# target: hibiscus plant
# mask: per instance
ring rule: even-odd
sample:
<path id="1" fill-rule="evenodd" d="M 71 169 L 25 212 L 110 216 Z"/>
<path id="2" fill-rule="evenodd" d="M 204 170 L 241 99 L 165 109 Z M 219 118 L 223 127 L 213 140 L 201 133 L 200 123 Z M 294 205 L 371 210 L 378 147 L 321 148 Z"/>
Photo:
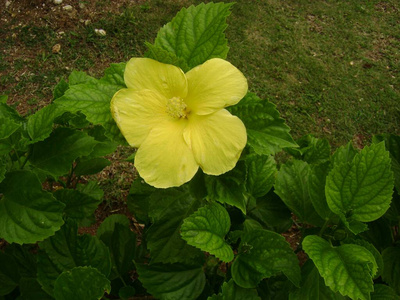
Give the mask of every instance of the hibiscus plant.
<path id="1" fill-rule="evenodd" d="M 359 151 L 350 143 L 337 149 L 332 155 L 328 141 L 308 135 L 295 141 L 275 105 L 248 90 L 247 78 L 227 60 L 228 47 L 224 32 L 232 4 L 209 3 L 182 9 L 171 22 L 161 28 L 153 44 L 149 44 L 145 57 L 135 57 L 127 62 L 111 65 L 100 80 L 76 71 L 54 88 L 54 102 L 32 115 L 24 118 L 6 103 L 6 96 L 0 99 L 0 299 L 133 299 L 150 295 L 157 299 L 398 299 L 400 292 L 400 137 L 387 134 L 375 136 L 370 145 Z M 79 228 L 93 224 L 93 213 L 103 200 L 103 192 L 95 180 L 81 184 L 78 177 L 98 173 L 111 163 L 104 157 L 115 151 L 118 145 L 136 148 L 134 163 L 137 174 L 126 200 L 131 215 L 112 214 L 101 223 L 95 234 L 78 234 Z M 141 225 L 141 230 L 132 231 L 132 220 Z"/>

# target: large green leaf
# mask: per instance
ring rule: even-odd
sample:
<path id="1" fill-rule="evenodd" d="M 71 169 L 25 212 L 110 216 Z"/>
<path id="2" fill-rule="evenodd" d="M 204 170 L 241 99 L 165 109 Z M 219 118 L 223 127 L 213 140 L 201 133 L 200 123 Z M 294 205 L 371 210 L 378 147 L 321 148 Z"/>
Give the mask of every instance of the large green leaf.
<path id="1" fill-rule="evenodd" d="M 308 188 L 308 181 L 311 170 L 310 165 L 303 161 L 295 160 L 281 166 L 276 179 L 275 188 L 275 192 L 295 215 L 303 221 L 315 225 L 321 225 L 323 221 L 316 211 L 311 200 Z"/>
<path id="2" fill-rule="evenodd" d="M 148 266 L 149 265 L 136 264 L 137 271 L 139 275 L 139 279 L 150 294 L 157 298 L 164 300 L 187 299 L 196 299 L 201 294 L 206 282 L 204 273 L 201 265 L 189 266 L 182 264 L 160 264 Z"/>
<path id="3" fill-rule="evenodd" d="M 66 174 L 70 169 L 74 160 L 80 157 L 90 154 L 94 147 L 98 142 L 91 137 L 81 131 L 77 131 L 67 128 L 58 128 L 45 140 L 34 145 L 32 154 L 29 161 L 36 167 L 45 171 L 56 177 Z"/>
<path id="4" fill-rule="evenodd" d="M 21 300 L 53 300 L 54 298 L 47 294 L 41 287 L 36 278 L 32 277 L 22 277 L 19 284 L 20 296 L 16 299 Z"/>
<path id="5" fill-rule="evenodd" d="M 291 154 L 298 159 L 303 160 L 311 164 L 316 164 L 323 163 L 329 161 L 331 152 L 330 146 L 328 140 L 324 139 L 317 139 L 311 135 L 307 135 L 295 141 L 299 146 L 299 148 L 291 149 L 287 149 Z"/>
<path id="6" fill-rule="evenodd" d="M 385 150 L 384 143 L 379 143 L 364 148 L 359 154 L 355 155 L 351 163 L 348 162 L 340 163 L 336 161 L 326 180 L 326 191 L 327 202 L 331 210 L 349 222 L 354 221 L 369 222 L 377 219 L 383 215 L 390 206 L 393 190 L 393 174 L 390 168 L 390 163 L 389 152 Z"/>
<path id="7" fill-rule="evenodd" d="M 71 112 L 82 112 L 86 117 L 88 121 L 96 125 L 102 125 L 106 130 L 106 135 L 113 140 L 120 141 L 124 141 L 117 126 L 112 118 L 110 110 L 110 102 L 113 96 L 121 87 L 120 85 L 106 84 L 102 82 L 97 82 L 93 83 L 72 85 L 63 96 L 54 101 L 56 103 L 64 107 Z"/>
<path id="8" fill-rule="evenodd" d="M 126 88 L 126 86 L 124 80 L 124 73 L 126 65 L 126 63 L 122 62 L 121 63 L 115 64 L 111 64 L 110 67 L 105 70 L 104 75 L 99 81 L 102 83 L 110 85 L 118 86 L 120 88 Z"/>
<path id="9" fill-rule="evenodd" d="M 127 200 L 127 204 L 130 211 L 135 217 L 139 222 L 145 223 L 149 223 L 149 215 L 148 217 L 149 209 L 149 204 L 152 193 L 156 191 L 156 188 L 147 184 L 143 179 L 137 178 L 132 184 Z"/>
<path id="10" fill-rule="evenodd" d="M 18 267 L 14 267 L 19 273 L 23 277 L 36 277 L 37 271 L 37 267 L 36 256 L 31 250 L 31 245 L 21 245 L 13 243 L 13 244 L 7 246 L 5 250 L 5 254 L 9 254 L 15 261 Z"/>
<path id="11" fill-rule="evenodd" d="M 365 300 L 370 299 L 370 294 L 373 290 L 373 283 L 372 279 L 377 271 L 377 267 L 374 256 L 365 248 L 361 246 L 352 244 L 346 244 L 338 247 L 334 247 L 328 242 L 317 236 L 311 235 L 304 238 L 302 245 L 304 250 L 313 261 L 324 280 L 326 285 L 330 287 L 335 292 L 339 291 L 342 295 L 351 297 L 353 299 L 360 299 Z"/>
<path id="12" fill-rule="evenodd" d="M 153 45 L 149 43 L 145 43 L 149 50 L 145 53 L 145 56 L 166 64 L 171 64 L 176 66 L 180 68 L 185 72 L 186 72 L 190 69 L 185 59 L 181 57 L 178 57 L 173 53 L 158 46 Z"/>
<path id="13" fill-rule="evenodd" d="M 205 181 L 208 194 L 208 198 L 212 201 L 218 200 L 221 203 L 226 203 L 230 205 L 234 206 L 238 208 L 246 215 L 246 210 L 247 200 L 245 196 L 245 188 L 246 172 L 244 164 L 243 165 L 240 161 L 233 170 L 219 176 L 205 176 Z"/>
<path id="14" fill-rule="evenodd" d="M 252 154 L 247 156 L 246 157 L 247 175 L 247 179 L 246 184 L 247 192 L 251 194 L 255 198 L 261 197 L 267 194 L 274 184 L 277 171 L 275 159 L 271 156 L 263 155 Z"/>
<path id="15" fill-rule="evenodd" d="M 53 194 L 58 200 L 66 205 L 64 212 L 66 216 L 73 219 L 77 221 L 82 221 L 93 216 L 94 211 L 97 209 L 98 205 L 101 201 L 101 198 L 97 199 L 77 190 L 67 189 L 60 189 Z"/>
<path id="16" fill-rule="evenodd" d="M 246 288 L 254 288 L 263 278 L 267 278 L 283 273 L 294 285 L 299 286 L 301 278 L 298 260 L 290 246 L 282 236 L 274 232 L 260 229 L 252 231 L 242 236 L 242 239 L 239 248 L 239 253 L 232 265 L 231 271 L 234 281 L 240 286 Z"/>
<path id="17" fill-rule="evenodd" d="M 2 114 L 1 109 L 0 111 L 0 140 L 3 139 L 7 138 L 15 132 L 21 125 L 21 124 L 14 121 L 13 119 L 3 115 Z"/>
<path id="18" fill-rule="evenodd" d="M 230 280 L 229 282 L 225 282 L 222 286 L 222 292 L 217 295 L 208 298 L 208 300 L 258 300 L 262 299 L 258 296 L 256 289 L 249 289 L 243 288 L 235 284 L 234 280 Z"/>
<path id="19" fill-rule="evenodd" d="M 101 299 L 105 292 L 110 292 L 111 288 L 110 281 L 101 273 L 96 268 L 88 267 L 76 267 L 69 271 L 64 272 L 56 279 L 54 290 L 54 296 L 56 300 L 72 300 L 70 299 L 78 300 Z"/>
<path id="20" fill-rule="evenodd" d="M 400 296 L 396 294 L 396 293 L 393 289 L 386 285 L 380 284 L 375 284 L 374 287 L 374 291 L 375 292 L 371 293 L 371 300 L 400 300 Z"/>
<path id="21" fill-rule="evenodd" d="M 290 293 L 289 300 L 303 300 L 307 299 L 330 300 L 342 300 L 347 299 L 338 293 L 334 293 L 330 288 L 326 286 L 323 279 L 320 275 L 317 269 L 311 260 L 307 260 L 302 269 L 302 281 L 300 289 L 297 290 Z"/>
<path id="22" fill-rule="evenodd" d="M 249 210 L 248 215 L 263 223 L 269 229 L 278 232 L 283 232 L 289 229 L 292 223 L 291 212 L 280 198 L 274 193 L 271 190 L 268 194 L 263 197 L 255 199 L 249 199 L 252 205 L 254 200 L 254 207 L 250 207 Z"/>
<path id="23" fill-rule="evenodd" d="M 108 217 L 102 223 L 97 231 L 97 235 L 110 250 L 111 257 L 113 264 L 113 266 L 111 278 L 122 276 L 134 269 L 133 260 L 135 256 L 136 246 L 136 234 L 130 230 L 130 223 L 128 218 L 124 215 L 115 214 Z"/>
<path id="24" fill-rule="evenodd" d="M 6 295 L 12 291 L 18 286 L 20 278 L 20 274 L 19 272 L 17 263 L 14 258 L 10 255 L 0 252 L 0 296 Z"/>
<path id="25" fill-rule="evenodd" d="M 188 244 L 196 247 L 215 256 L 225 262 L 229 262 L 233 260 L 234 256 L 232 249 L 225 241 L 225 236 L 229 231 L 231 225 L 229 215 L 224 207 L 214 202 L 206 206 L 200 208 L 195 212 L 183 221 L 181 228 L 181 237 L 188 242 Z"/>
<path id="26" fill-rule="evenodd" d="M 42 186 L 36 175 L 28 171 L 15 171 L 7 174 L 0 186 L 0 194 L 4 194 L 0 199 L 0 237 L 5 239 L 10 243 L 14 242 L 19 244 L 26 243 L 35 243 L 44 239 L 54 234 L 61 226 L 64 222 L 61 216 L 65 205 L 58 201 L 49 193 L 42 190 Z"/>
<path id="27" fill-rule="evenodd" d="M 383 260 L 384 266 L 382 276 L 383 280 L 389 284 L 399 295 L 400 293 L 400 247 L 399 246 L 395 247 L 389 247 L 385 249 L 382 253 Z"/>
<path id="28" fill-rule="evenodd" d="M 277 110 L 275 105 L 266 100 L 262 100 L 252 93 L 248 93 L 237 105 L 227 108 L 230 112 L 237 116 L 242 120 L 246 127 L 248 138 L 248 144 L 257 154 L 264 155 L 268 155 L 278 153 L 282 148 L 291 147 L 297 147 L 297 145 L 294 141 L 289 133 L 290 129 L 285 123 Z"/>
<path id="29" fill-rule="evenodd" d="M 74 173 L 79 176 L 84 175 L 91 175 L 96 174 L 102 171 L 103 169 L 111 164 L 111 162 L 107 159 L 100 157 L 97 157 L 93 158 L 85 158 L 79 159 L 76 166 L 74 170 Z"/>
<path id="30" fill-rule="evenodd" d="M 57 278 L 62 272 L 67 271 L 79 266 L 90 266 L 97 269 L 107 277 L 110 273 L 111 267 L 111 262 L 109 250 L 97 237 L 86 234 L 82 235 L 77 235 L 77 227 L 76 222 L 68 221 L 55 235 L 38 244 L 43 251 L 40 254 L 38 260 L 38 279 L 44 290 L 50 294 L 53 294 L 54 283 Z"/>
<path id="31" fill-rule="evenodd" d="M 188 66 L 192 68 L 212 58 L 217 57 L 225 59 L 229 50 L 224 32 L 227 26 L 226 19 L 229 15 L 232 4 L 216 3 L 211 3 L 207 4 L 201 3 L 200 5 L 182 9 L 169 23 L 159 30 L 155 41 L 155 45 L 172 53 L 177 57 L 182 58 L 186 61 Z"/>
<path id="32" fill-rule="evenodd" d="M 393 171 L 395 179 L 395 185 L 398 192 L 400 193 L 400 136 L 398 136 L 390 134 L 385 134 L 387 135 L 379 135 L 374 137 L 373 140 L 374 143 L 378 143 L 384 140 L 386 148 L 389 152 L 390 154 L 392 171 Z"/>
<path id="33" fill-rule="evenodd" d="M 60 116 L 67 111 L 66 108 L 55 103 L 54 103 L 45 107 L 38 111 L 34 114 L 29 116 L 27 124 L 27 130 L 29 135 L 32 140 L 32 143 L 35 143 L 39 141 L 42 141 L 48 137 L 49 137 L 53 129 L 53 123 L 56 118 Z"/>
<path id="34" fill-rule="evenodd" d="M 202 205 L 202 202 L 196 199 L 185 189 L 171 189 L 167 190 L 161 190 L 151 196 L 149 212 L 152 219 L 153 223 L 147 232 L 147 245 L 150 250 L 151 256 L 151 263 L 167 263 L 184 262 L 188 263 L 197 262 L 203 257 L 203 253 L 198 249 L 186 243 L 180 235 L 180 229 L 184 219 L 191 215 L 197 209 Z"/>
<path id="35" fill-rule="evenodd" d="M 319 215 L 322 219 L 327 220 L 334 220 L 336 223 L 340 219 L 330 210 L 326 200 L 325 191 L 326 178 L 329 170 L 329 162 L 311 166 L 308 176 L 308 191 L 311 202 Z"/>

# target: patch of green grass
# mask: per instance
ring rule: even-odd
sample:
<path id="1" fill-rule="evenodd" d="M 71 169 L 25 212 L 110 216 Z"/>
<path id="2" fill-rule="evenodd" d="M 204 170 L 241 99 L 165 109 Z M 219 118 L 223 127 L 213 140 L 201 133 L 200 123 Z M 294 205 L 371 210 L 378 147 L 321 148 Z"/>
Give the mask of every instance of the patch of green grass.
<path id="1" fill-rule="evenodd" d="M 370 1 L 363 3 L 356 1 L 313 2 L 305 1 L 274 1 L 242 1 L 234 6 L 227 33 L 231 47 L 229 59 L 242 70 L 249 79 L 251 89 L 256 92 L 263 98 L 267 98 L 278 105 L 279 109 L 296 136 L 312 133 L 328 138 L 333 144 L 340 145 L 356 136 L 361 136 L 363 140 L 368 140 L 371 135 L 381 132 L 399 132 L 399 91 L 396 87 L 397 77 L 395 66 L 399 64 L 399 33 L 393 23 L 395 15 L 399 16 L 399 5 L 394 1 L 389 1 L 384 4 L 392 7 L 393 11 L 381 10 L 379 1 Z"/>

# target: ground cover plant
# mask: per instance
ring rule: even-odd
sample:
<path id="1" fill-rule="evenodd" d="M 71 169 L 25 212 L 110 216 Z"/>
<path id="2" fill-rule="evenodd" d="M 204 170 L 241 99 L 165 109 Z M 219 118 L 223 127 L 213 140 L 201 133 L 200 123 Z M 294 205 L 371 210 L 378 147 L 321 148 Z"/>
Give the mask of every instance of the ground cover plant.
<path id="1" fill-rule="evenodd" d="M 6 299 L 70 299 L 131 298 L 148 295 L 163 299 L 398 299 L 400 282 L 399 240 L 400 136 L 388 133 L 375 135 L 364 149 L 355 149 L 351 142 L 332 151 L 328 140 L 308 135 L 294 139 L 275 105 L 255 86 L 248 91 L 237 68 L 225 61 L 229 48 L 224 34 L 233 4 L 209 3 L 182 9 L 170 23 L 160 29 L 153 43 L 147 43 L 143 58 L 125 63 L 112 64 L 99 79 L 80 71 L 74 71 L 54 88 L 52 103 L 30 115 L 22 116 L 11 106 L 7 105 L 7 95 L 1 98 L 0 155 L 0 237 L 4 240 L 0 254 L 0 296 Z M 152 88 L 160 77 L 163 92 L 178 91 L 182 97 L 166 103 L 166 113 L 182 122 L 201 126 L 199 121 L 220 113 L 245 125 L 247 145 L 234 143 L 241 135 L 210 135 L 222 128 L 222 132 L 229 130 L 216 121 L 207 121 L 209 134 L 201 140 L 213 139 L 210 147 L 222 140 L 222 152 L 207 153 L 208 148 L 196 148 L 196 128 L 183 135 L 186 141 L 190 137 L 199 171 L 188 174 L 171 151 L 180 144 L 168 145 L 168 138 L 176 135 L 174 129 L 149 140 L 152 145 L 164 137 L 165 149 L 148 145 L 137 132 L 143 131 L 142 122 L 154 125 L 144 106 L 127 107 L 122 100 L 149 99 L 146 79 L 137 84 L 138 78 L 150 78 Z M 127 204 L 134 218 L 143 226 L 133 232 L 131 220 L 124 214 L 112 214 L 103 221 L 93 235 L 83 234 L 79 230 L 93 222 L 93 213 L 103 200 L 103 192 L 96 181 L 81 180 L 99 172 L 109 165 L 108 155 L 127 142 L 140 149 L 127 160 L 138 162 L 147 151 L 152 153 L 153 164 L 142 164 L 127 196 Z M 232 101 L 200 107 L 189 95 L 204 80 L 210 86 L 215 79 L 211 76 L 223 67 L 232 74 L 216 84 L 227 84 L 230 89 L 222 89 L 222 93 L 233 93 Z M 188 95 L 182 92 L 185 88 L 173 89 L 168 76 L 176 83 L 184 71 L 188 84 Z M 302 240 L 289 244 L 281 233 L 296 232 Z M 166 162 L 172 171 L 167 178 L 157 173 Z M 140 126 L 127 118 L 136 112 L 142 120 Z M 148 62 L 158 71 L 149 73 Z M 137 67 L 138 61 L 146 63 L 146 68 Z M 204 100 L 209 97 L 197 89 Z M 199 74 L 209 68 L 212 73 Z"/>

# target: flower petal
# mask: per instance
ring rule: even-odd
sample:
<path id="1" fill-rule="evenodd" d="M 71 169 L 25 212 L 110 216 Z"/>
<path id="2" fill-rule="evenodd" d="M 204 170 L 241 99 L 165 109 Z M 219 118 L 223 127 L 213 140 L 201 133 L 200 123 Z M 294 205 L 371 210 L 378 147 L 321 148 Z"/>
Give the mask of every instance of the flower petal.
<path id="1" fill-rule="evenodd" d="M 154 128 L 138 150 L 135 157 L 135 166 L 142 178 L 149 184 L 159 188 L 165 188 L 182 185 L 192 179 L 198 169 L 198 165 L 195 160 L 192 152 L 184 141 L 183 134 L 184 129 L 187 124 L 187 120 L 172 120 Z"/>
<path id="2" fill-rule="evenodd" d="M 222 59 L 214 58 L 216 59 L 211 59 L 189 71 L 186 75 L 188 83 L 188 94 L 185 99 L 186 103 L 191 110 L 197 114 L 203 115 L 212 113 L 222 108 L 236 104 L 246 95 L 248 88 L 247 80 L 241 72 L 229 62 Z"/>
<path id="3" fill-rule="evenodd" d="M 179 97 L 184 98 L 187 93 L 187 81 L 184 72 L 179 68 L 173 65 L 166 64 L 147 58 L 131 58 L 127 64 L 124 74 L 124 80 L 128 88 L 130 88 L 138 91 L 146 89 L 158 92 L 163 95 L 168 99 L 175 97 Z"/>
<path id="4" fill-rule="evenodd" d="M 189 123 L 184 132 L 184 137 L 186 142 L 192 150 L 197 162 L 206 174 L 215 175 L 220 175 L 234 168 L 247 141 L 246 128 L 240 119 L 232 115 L 227 110 L 223 109 L 209 115 L 190 115 Z"/>
<path id="5" fill-rule="evenodd" d="M 139 147 L 146 138 L 151 130 L 155 125 L 164 123 L 170 118 L 166 111 L 167 104 L 167 99 L 159 93 L 147 90 L 140 91 L 136 91 L 132 89 L 121 89 L 113 97 L 111 101 L 111 113 L 121 132 L 129 144 L 134 147 Z"/>

